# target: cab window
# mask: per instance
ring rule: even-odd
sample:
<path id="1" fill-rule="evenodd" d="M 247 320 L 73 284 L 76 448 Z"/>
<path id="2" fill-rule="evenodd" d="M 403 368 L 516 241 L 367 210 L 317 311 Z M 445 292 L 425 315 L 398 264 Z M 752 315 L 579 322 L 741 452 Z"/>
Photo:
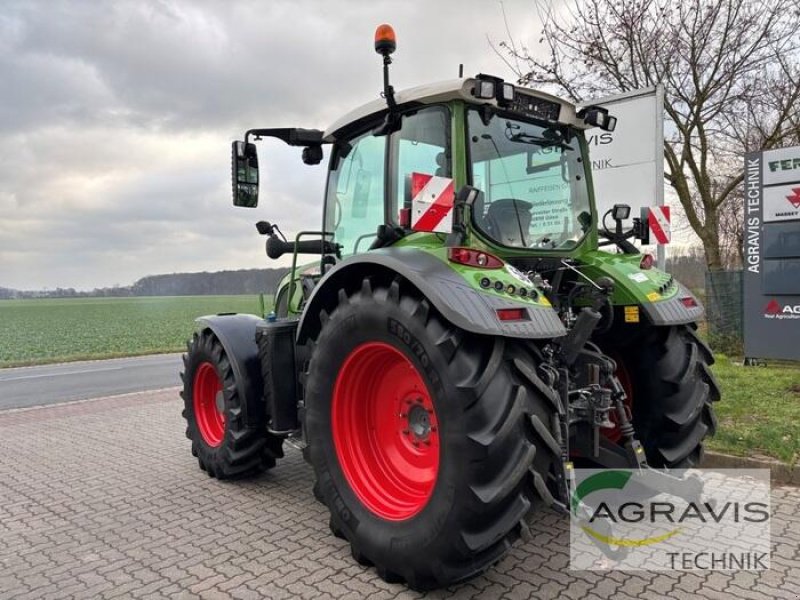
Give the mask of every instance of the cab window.
<path id="1" fill-rule="evenodd" d="M 388 136 L 375 136 L 371 131 L 349 140 L 349 151 L 345 154 L 339 148 L 337 163 L 329 175 L 325 220 L 325 231 L 334 233 L 334 241 L 342 245 L 342 255 L 350 255 L 368 250 L 375 240 L 380 225 L 397 221 L 398 209 L 409 197 L 410 175 L 415 172 L 446 177 L 451 175 L 449 140 L 449 112 L 444 106 L 432 106 L 403 115 L 400 128 Z M 390 206 L 385 206 L 387 163 L 391 164 L 388 189 Z M 387 144 L 392 147 L 387 157 Z"/>
<path id="2" fill-rule="evenodd" d="M 444 177 L 451 177 L 451 158 L 449 144 L 449 111 L 444 106 L 433 106 L 403 116 L 400 130 L 392 134 L 393 177 L 390 215 L 396 220 L 399 206 L 409 199 L 410 175 L 415 172 Z"/>
<path id="3" fill-rule="evenodd" d="M 385 223 L 384 198 L 386 143 L 386 136 L 375 136 L 369 132 L 350 141 L 350 149 L 346 156 L 339 158 L 338 165 L 331 173 L 328 188 L 325 230 L 334 233 L 334 241 L 342 245 L 342 255 L 350 255 L 368 249 L 374 238 L 379 225 Z"/>

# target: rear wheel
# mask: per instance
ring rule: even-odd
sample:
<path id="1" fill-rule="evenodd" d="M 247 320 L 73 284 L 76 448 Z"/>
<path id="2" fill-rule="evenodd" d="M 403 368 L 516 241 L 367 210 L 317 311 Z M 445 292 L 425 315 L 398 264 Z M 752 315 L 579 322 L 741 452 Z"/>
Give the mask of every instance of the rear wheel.
<path id="1" fill-rule="evenodd" d="M 646 452 L 648 463 L 653 467 L 689 468 L 699 465 L 703 455 L 703 440 L 716 432 L 716 420 L 712 404 L 720 399 L 719 387 L 710 369 L 714 361 L 712 353 L 706 344 L 697 337 L 694 325 L 666 327 L 651 327 L 629 344 L 614 347 L 610 353 L 619 364 L 620 379 L 629 396 L 636 433 Z"/>
<path id="2" fill-rule="evenodd" d="M 187 422 L 186 436 L 192 441 L 192 454 L 197 457 L 199 465 L 210 476 L 223 479 L 254 474 L 274 466 L 276 458 L 283 456 L 281 439 L 267 432 L 263 406 L 247 407 L 251 414 L 259 415 L 256 426 L 245 422 L 241 398 L 238 392 L 232 367 L 223 347 L 211 330 L 194 334 L 183 359 L 185 371 L 181 375 L 184 386 L 181 395 L 184 401 L 183 415 Z"/>
<path id="3" fill-rule="evenodd" d="M 332 532 L 348 540 L 354 557 L 363 564 L 372 564 L 386 581 L 404 581 L 417 590 L 440 587 L 475 576 L 499 560 L 527 527 L 524 518 L 535 503 L 550 504 L 560 452 L 556 431 L 560 425 L 555 392 L 540 379 L 537 368 L 540 358 L 535 347 L 508 339 L 470 335 L 442 321 L 425 300 L 401 291 L 399 282 L 373 290 L 367 279 L 361 289 L 349 296 L 341 290 L 337 308 L 322 317 L 323 327 L 313 349 L 306 376 L 306 427 L 310 444 L 308 454 L 317 478 L 316 491 L 330 510 Z"/>

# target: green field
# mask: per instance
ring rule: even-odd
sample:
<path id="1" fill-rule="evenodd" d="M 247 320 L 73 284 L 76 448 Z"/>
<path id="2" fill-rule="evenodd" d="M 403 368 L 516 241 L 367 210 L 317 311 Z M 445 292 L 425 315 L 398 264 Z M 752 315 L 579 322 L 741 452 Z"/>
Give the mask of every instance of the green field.
<path id="1" fill-rule="evenodd" d="M 178 351 L 184 349 L 186 339 L 192 335 L 194 317 L 221 312 L 259 312 L 259 297 L 254 295 L 242 296 L 214 296 L 101 298 L 0 300 L 0 367 L 36 364 L 40 363 Z"/>
<path id="2" fill-rule="evenodd" d="M 0 367 L 153 353 L 182 351 L 192 331 L 194 317 L 221 312 L 259 313 L 259 298 L 254 296 L 214 296 L 0 300 Z M 743 367 L 720 354 L 713 370 L 722 388 L 722 401 L 715 406 L 720 425 L 716 437 L 708 443 L 710 448 L 722 452 L 747 456 L 762 455 L 793 463 L 800 461 L 800 368 L 795 364 L 771 364 L 767 367 Z"/>

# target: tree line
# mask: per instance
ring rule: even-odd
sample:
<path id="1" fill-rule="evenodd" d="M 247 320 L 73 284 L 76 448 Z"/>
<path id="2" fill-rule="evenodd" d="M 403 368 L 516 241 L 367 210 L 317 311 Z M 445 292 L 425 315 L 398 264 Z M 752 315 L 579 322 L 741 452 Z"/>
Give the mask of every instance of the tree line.
<path id="1" fill-rule="evenodd" d="M 95 297 L 177 296 L 200 295 L 217 295 L 274 293 L 281 278 L 287 273 L 289 269 L 244 269 L 215 272 L 181 273 L 145 276 L 129 286 L 101 287 L 86 291 L 80 291 L 73 288 L 59 288 L 44 290 L 24 291 L 0 287 L 0 299 Z M 670 255 L 667 262 L 667 271 L 691 289 L 696 290 L 703 288 L 705 284 L 706 263 L 702 250 L 690 247 L 679 254 Z"/>
<path id="2" fill-rule="evenodd" d="M 61 288 L 23 291 L 0 286 L 0 299 L 29 298 L 109 297 L 216 295 L 273 293 L 282 277 L 287 273 L 288 269 L 245 269 L 214 272 L 180 273 L 145 276 L 129 286 L 98 287 L 91 290 L 76 290 L 72 288 Z"/>

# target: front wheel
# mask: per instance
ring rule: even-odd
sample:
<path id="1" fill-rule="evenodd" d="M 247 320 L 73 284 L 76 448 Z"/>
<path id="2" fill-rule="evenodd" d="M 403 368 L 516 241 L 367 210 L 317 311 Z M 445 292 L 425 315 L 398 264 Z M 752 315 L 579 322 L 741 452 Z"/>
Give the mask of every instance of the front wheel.
<path id="1" fill-rule="evenodd" d="M 186 435 L 192 442 L 192 454 L 197 457 L 199 465 L 209 476 L 224 479 L 254 474 L 274 466 L 277 458 L 283 456 L 281 439 L 267 432 L 263 406 L 248 407 L 251 413 L 259 414 L 258 425 L 248 425 L 244 419 L 241 395 L 237 388 L 234 372 L 223 346 L 211 331 L 206 330 L 194 334 L 188 345 L 188 351 L 183 357 L 184 371 L 181 375 L 184 386 L 181 393 L 184 403 L 183 415 L 187 422 Z"/>
<path id="2" fill-rule="evenodd" d="M 306 423 L 310 460 L 316 473 L 318 494 L 330 510 L 332 532 L 348 540 L 354 557 L 363 564 L 373 564 L 386 581 L 405 581 L 416 590 L 441 587 L 475 576 L 499 560 L 527 527 L 523 520 L 534 504 L 550 504 L 561 454 L 555 431 L 560 425 L 555 394 L 537 374 L 540 358 L 534 346 L 517 341 L 468 334 L 447 324 L 412 290 L 402 291 L 398 281 L 374 290 L 367 279 L 359 291 L 348 295 L 341 290 L 337 308 L 322 317 L 323 326 L 314 346 L 306 375 Z"/>

